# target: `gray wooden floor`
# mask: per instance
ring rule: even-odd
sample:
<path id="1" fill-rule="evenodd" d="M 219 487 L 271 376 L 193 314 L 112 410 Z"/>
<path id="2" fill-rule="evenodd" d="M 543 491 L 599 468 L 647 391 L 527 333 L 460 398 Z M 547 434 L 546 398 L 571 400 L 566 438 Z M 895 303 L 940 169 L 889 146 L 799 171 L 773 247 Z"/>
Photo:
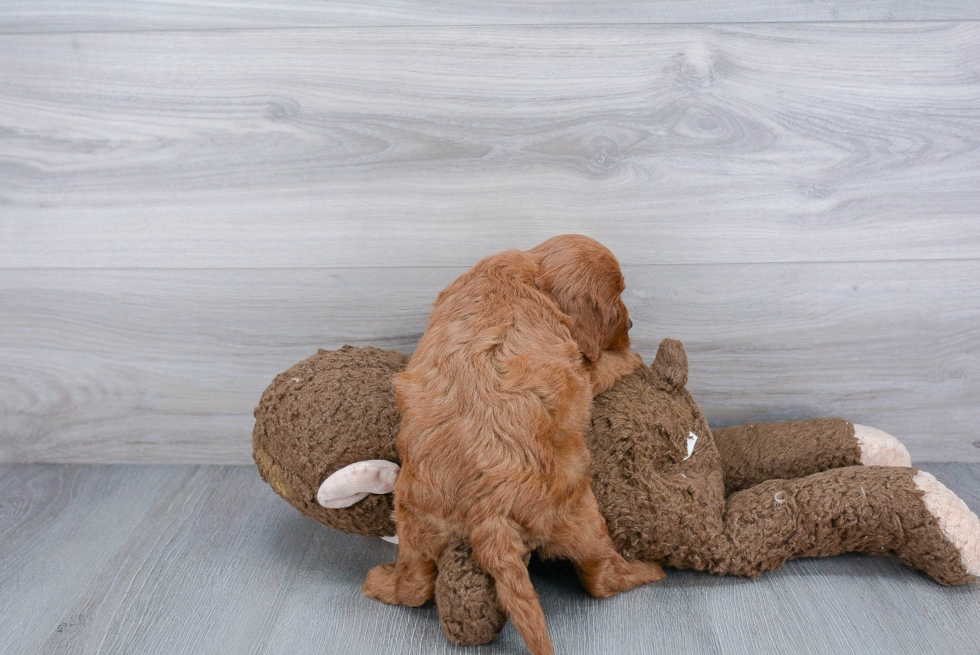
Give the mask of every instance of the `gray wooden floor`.
<path id="1" fill-rule="evenodd" d="M 368 568 L 395 558 L 396 547 L 379 540 L 343 535 L 299 515 L 261 481 L 253 467 L 213 466 L 63 465 L 0 465 L 0 654 L 69 653 L 184 655 L 190 653 L 523 653 L 522 643 L 510 624 L 494 645 L 471 649 L 452 648 L 440 631 L 436 610 L 431 604 L 418 609 L 385 606 L 359 595 Z M 537 571 L 534 577 L 558 652 L 583 653 L 976 653 L 980 626 L 980 585 L 946 589 L 889 558 L 851 555 L 796 562 L 754 581 L 669 570 L 666 582 L 600 601 L 587 596 L 571 570 L 560 565 Z M 922 464 L 975 509 L 980 509 L 980 464 Z"/>

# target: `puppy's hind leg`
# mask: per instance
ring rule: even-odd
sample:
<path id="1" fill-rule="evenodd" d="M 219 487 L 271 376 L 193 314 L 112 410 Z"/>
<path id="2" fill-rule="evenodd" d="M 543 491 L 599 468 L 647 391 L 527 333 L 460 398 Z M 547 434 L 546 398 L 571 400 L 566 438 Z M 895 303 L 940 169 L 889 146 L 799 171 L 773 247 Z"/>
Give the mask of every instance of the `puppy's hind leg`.
<path id="1" fill-rule="evenodd" d="M 434 593 L 437 571 L 436 562 L 420 548 L 418 531 L 404 525 L 404 521 L 399 524 L 399 549 L 397 562 L 383 564 L 370 570 L 368 574 L 362 591 L 364 595 L 386 603 L 417 607 L 431 599 Z"/>
<path id="2" fill-rule="evenodd" d="M 563 517 L 552 533 L 551 538 L 553 545 L 551 553 L 566 557 L 574 562 L 580 579 L 591 595 L 598 597 L 609 597 L 644 584 L 665 579 L 664 571 L 655 563 L 625 560 L 616 550 L 609 536 L 606 524 L 598 509 L 597 503 L 591 491 L 587 488 L 569 509 L 563 509 Z"/>

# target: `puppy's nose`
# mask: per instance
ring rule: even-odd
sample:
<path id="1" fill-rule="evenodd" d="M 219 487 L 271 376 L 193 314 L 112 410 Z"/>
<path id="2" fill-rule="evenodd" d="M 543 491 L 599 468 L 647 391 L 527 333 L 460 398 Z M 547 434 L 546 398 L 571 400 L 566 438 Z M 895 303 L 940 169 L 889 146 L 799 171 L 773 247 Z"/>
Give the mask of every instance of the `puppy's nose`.
<path id="1" fill-rule="evenodd" d="M 630 320 L 629 329 L 632 329 L 633 325 L 633 322 L 631 318 Z"/>

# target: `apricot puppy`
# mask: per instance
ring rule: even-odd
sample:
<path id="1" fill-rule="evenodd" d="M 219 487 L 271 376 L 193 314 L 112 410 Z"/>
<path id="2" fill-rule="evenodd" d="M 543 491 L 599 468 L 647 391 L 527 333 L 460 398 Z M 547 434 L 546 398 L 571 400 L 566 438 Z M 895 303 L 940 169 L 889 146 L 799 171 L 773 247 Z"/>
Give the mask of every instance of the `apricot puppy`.
<path id="1" fill-rule="evenodd" d="M 406 369 L 396 380 L 398 404 L 403 416 L 397 440 L 402 466 L 393 491 L 399 542 L 398 561 L 371 569 L 363 593 L 384 602 L 418 607 L 433 596 L 437 559 L 451 538 L 469 538 L 476 561 L 495 581 L 499 600 L 534 655 L 553 653 L 542 609 L 529 578 L 524 556 L 531 550 L 572 560 L 587 591 L 601 598 L 665 577 L 658 565 L 624 560 L 614 548 L 589 485 L 590 456 L 582 437 L 588 425 L 592 397 L 642 365 L 639 354 L 629 350 L 629 314 L 620 297 L 625 285 L 618 262 L 608 249 L 584 235 L 557 236 L 528 251 L 511 250 L 486 258 L 439 294 L 425 333 Z"/>

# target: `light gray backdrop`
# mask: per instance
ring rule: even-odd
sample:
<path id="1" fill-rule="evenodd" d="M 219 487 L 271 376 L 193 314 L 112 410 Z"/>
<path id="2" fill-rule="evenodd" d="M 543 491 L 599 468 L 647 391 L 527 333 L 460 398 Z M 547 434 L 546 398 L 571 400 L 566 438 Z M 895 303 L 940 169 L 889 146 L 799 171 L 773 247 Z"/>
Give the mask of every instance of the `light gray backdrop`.
<path id="1" fill-rule="evenodd" d="M 980 4 L 963 2 L 748 0 L 724 4 L 695 2 L 450 2 L 258 2 L 180 4 L 120 0 L 80 3 L 11 0 L 0 5 L 0 462 L 250 462 L 251 409 L 273 375 L 322 347 L 372 344 L 412 351 L 437 292 L 477 259 L 510 246 L 527 247 L 560 232 L 585 232 L 612 247 L 625 267 L 636 345 L 649 361 L 663 336 L 684 340 L 691 359 L 690 388 L 713 424 L 837 415 L 885 429 L 904 441 L 918 460 L 980 462 L 980 62 Z"/>

